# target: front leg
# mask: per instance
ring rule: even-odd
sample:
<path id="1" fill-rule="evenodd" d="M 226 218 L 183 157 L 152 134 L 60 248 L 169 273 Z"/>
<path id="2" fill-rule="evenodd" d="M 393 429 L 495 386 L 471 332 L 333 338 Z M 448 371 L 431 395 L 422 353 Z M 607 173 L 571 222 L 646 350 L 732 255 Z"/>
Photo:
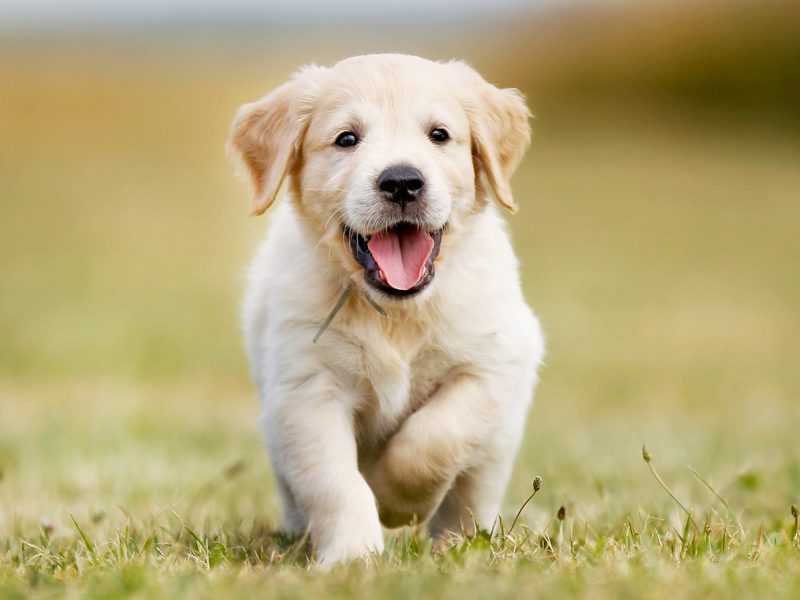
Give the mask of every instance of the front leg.
<path id="1" fill-rule="evenodd" d="M 398 527 L 415 521 L 420 523 L 425 522 L 439 504 L 456 477 L 465 466 L 471 456 L 495 428 L 498 411 L 495 395 L 489 393 L 487 382 L 478 376 L 461 374 L 444 384 L 423 407 L 409 417 L 395 435 L 390 439 L 384 452 L 367 473 L 367 479 L 377 499 L 381 521 L 388 527 Z"/>
<path id="2" fill-rule="evenodd" d="M 268 440 L 274 464 L 279 477 L 289 489 L 293 500 L 306 516 L 317 559 L 325 566 L 383 550 L 383 539 L 374 496 L 357 466 L 357 452 L 353 426 L 351 398 L 324 374 L 307 378 L 302 384 L 274 389 L 265 414 Z"/>

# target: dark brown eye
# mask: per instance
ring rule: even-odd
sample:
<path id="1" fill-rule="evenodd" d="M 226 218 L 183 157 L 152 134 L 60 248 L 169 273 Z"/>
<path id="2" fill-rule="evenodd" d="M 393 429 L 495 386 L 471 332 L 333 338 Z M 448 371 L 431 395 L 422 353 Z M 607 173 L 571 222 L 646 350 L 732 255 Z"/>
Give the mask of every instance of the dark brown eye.
<path id="1" fill-rule="evenodd" d="M 354 146 L 359 142 L 358 138 L 353 132 L 347 131 L 338 135 L 335 141 L 335 145 L 342 147 L 350 147 Z"/>
<path id="2" fill-rule="evenodd" d="M 444 143 L 450 139 L 449 133 L 445 129 L 441 128 L 435 128 L 431 130 L 429 135 L 432 140 L 437 143 Z"/>

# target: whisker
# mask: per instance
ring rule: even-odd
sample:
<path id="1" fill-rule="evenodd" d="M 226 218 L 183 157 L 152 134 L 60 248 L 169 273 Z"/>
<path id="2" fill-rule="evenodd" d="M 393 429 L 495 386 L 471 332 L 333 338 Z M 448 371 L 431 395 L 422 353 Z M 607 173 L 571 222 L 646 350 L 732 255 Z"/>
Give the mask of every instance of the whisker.
<path id="1" fill-rule="evenodd" d="M 344 208 L 345 208 L 343 203 L 339 206 L 335 207 L 332 213 L 324 225 L 322 234 L 319 240 L 312 251 L 312 255 L 315 255 L 319 247 L 323 241 L 325 236 L 327 232 L 332 219 L 338 215 L 343 215 Z M 330 252 L 328 255 L 328 260 L 330 260 Z"/>

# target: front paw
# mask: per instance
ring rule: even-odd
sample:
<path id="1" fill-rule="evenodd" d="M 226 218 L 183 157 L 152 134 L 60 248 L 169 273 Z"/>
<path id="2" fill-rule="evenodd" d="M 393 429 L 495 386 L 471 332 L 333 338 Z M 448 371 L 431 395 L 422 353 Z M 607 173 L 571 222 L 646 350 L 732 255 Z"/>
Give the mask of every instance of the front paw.
<path id="1" fill-rule="evenodd" d="M 365 481 L 361 479 L 360 484 L 350 488 L 348 501 L 335 510 L 328 510 L 311 516 L 311 533 L 317 559 L 321 567 L 326 569 L 338 563 L 360 558 L 367 558 L 371 555 L 380 554 L 384 548 L 383 534 L 376 508 L 376 502 L 372 492 Z"/>
<path id="2" fill-rule="evenodd" d="M 423 523 L 431 516 L 443 497 L 444 491 L 441 487 L 430 483 L 426 485 L 418 480 L 415 486 L 406 482 L 394 481 L 390 475 L 385 461 L 379 461 L 365 473 L 365 477 L 377 501 L 379 518 L 382 524 L 388 528 L 395 528 L 414 524 Z"/>
<path id="3" fill-rule="evenodd" d="M 328 569 L 336 564 L 357 559 L 368 559 L 372 556 L 383 553 L 384 545 L 382 531 L 377 519 L 375 523 L 353 523 L 348 527 L 343 526 L 337 527 L 331 535 L 327 536 L 327 540 L 317 545 L 316 554 L 319 565 L 324 569 Z"/>

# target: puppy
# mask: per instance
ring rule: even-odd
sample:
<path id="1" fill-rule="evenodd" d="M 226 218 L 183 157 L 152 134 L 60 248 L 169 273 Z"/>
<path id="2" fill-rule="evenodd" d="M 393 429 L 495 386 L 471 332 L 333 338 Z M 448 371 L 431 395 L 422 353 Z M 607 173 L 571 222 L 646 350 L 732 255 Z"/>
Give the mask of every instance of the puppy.
<path id="1" fill-rule="evenodd" d="M 539 324 L 521 294 L 517 263 L 506 228 L 490 197 L 508 210 L 515 211 L 509 181 L 529 142 L 529 111 L 517 90 L 494 88 L 463 62 L 438 63 L 407 55 L 385 54 L 353 57 L 328 68 L 308 66 L 263 98 L 238 109 L 228 146 L 253 183 L 252 214 L 259 215 L 271 207 L 285 179 L 290 197 L 275 209 L 269 231 L 251 266 L 244 304 L 245 343 L 262 406 L 262 423 L 282 503 L 284 528 L 292 533 L 309 530 L 317 558 L 324 566 L 383 551 L 382 528 L 427 522 L 433 536 L 473 531 L 474 523 L 489 528 L 497 516 L 521 438 L 544 346 Z"/>

